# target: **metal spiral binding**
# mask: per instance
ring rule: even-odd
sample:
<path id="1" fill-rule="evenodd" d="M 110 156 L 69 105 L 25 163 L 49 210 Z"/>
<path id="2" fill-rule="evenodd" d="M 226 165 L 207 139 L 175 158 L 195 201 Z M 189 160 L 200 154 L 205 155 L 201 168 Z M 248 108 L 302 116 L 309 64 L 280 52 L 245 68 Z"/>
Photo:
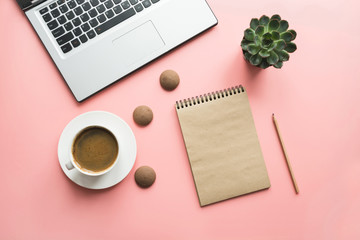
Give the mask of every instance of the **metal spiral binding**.
<path id="1" fill-rule="evenodd" d="M 243 92 L 245 92 L 245 89 L 241 85 L 233 87 L 214 92 L 209 93 L 202 95 L 182 100 L 176 101 L 176 108 L 179 109 L 185 108 L 190 106 L 197 105 L 211 101 L 222 98 L 226 97 Z"/>

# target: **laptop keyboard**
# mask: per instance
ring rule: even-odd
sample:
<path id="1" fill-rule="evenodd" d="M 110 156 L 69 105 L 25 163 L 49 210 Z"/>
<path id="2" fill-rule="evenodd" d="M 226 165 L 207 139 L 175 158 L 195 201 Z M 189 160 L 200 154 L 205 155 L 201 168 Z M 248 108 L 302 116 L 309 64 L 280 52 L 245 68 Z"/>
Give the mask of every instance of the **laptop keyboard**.
<path id="1" fill-rule="evenodd" d="M 92 39 L 113 27 L 156 3 L 161 0 L 58 0 L 53 2 L 39 11 L 63 53 L 67 53 Z"/>

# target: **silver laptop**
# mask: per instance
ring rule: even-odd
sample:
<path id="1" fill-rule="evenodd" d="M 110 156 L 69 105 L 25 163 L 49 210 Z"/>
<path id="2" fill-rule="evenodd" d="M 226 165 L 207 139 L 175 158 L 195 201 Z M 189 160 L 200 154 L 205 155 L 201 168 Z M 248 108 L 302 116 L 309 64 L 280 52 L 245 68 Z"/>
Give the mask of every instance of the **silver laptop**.
<path id="1" fill-rule="evenodd" d="M 202 32 L 216 25 L 218 21 L 205 0 L 31 0 L 16 0 L 25 13 L 56 65 L 76 99 L 80 102 L 174 48 Z"/>

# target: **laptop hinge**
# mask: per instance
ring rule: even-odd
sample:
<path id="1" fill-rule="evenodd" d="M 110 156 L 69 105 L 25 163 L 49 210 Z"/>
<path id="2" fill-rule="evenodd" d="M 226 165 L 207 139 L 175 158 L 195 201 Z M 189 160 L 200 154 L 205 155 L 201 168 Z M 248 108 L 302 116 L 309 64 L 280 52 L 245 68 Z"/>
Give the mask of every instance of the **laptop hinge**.
<path id="1" fill-rule="evenodd" d="M 43 2 L 48 1 L 46 0 L 16 0 L 19 5 L 23 11 L 26 11 L 42 3 Z"/>

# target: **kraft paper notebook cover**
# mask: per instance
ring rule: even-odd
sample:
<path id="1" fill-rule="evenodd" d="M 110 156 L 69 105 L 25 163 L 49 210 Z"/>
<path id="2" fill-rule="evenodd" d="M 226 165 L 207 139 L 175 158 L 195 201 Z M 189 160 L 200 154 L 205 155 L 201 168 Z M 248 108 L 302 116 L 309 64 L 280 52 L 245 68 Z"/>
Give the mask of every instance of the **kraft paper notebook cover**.
<path id="1" fill-rule="evenodd" d="M 246 91 L 242 86 L 238 86 L 213 93 L 207 94 L 176 102 L 176 109 L 191 168 L 200 204 L 202 206 L 256 191 L 269 188 L 270 183 L 257 135 Z"/>

